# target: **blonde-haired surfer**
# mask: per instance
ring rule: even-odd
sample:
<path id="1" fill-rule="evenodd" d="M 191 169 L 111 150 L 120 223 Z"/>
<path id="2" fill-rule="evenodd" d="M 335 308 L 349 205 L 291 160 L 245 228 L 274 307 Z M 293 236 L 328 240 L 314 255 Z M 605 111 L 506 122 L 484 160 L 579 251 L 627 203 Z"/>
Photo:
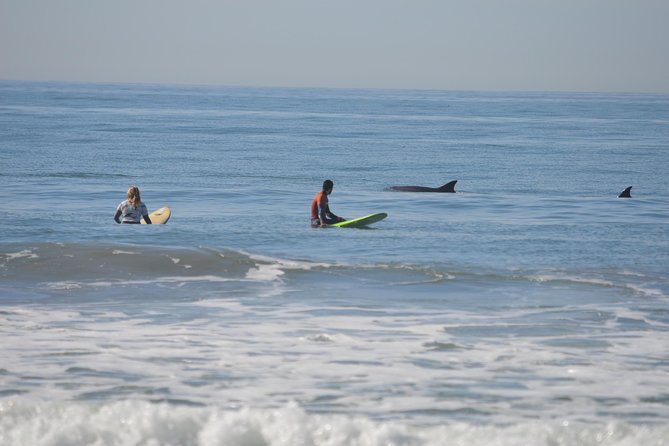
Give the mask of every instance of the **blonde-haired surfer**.
<path id="1" fill-rule="evenodd" d="M 114 218 L 115 221 L 120 224 L 140 224 L 142 216 L 147 224 L 151 224 L 152 223 L 148 214 L 147 208 L 141 200 L 140 192 L 137 186 L 130 186 L 126 195 L 126 199 L 118 205 Z"/>

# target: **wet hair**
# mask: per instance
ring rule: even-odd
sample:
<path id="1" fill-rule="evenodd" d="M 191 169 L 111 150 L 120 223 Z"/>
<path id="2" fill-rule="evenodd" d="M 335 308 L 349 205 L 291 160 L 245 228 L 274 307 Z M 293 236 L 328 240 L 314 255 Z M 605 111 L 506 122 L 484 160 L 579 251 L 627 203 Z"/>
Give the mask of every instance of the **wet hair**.
<path id="1" fill-rule="evenodd" d="M 329 180 L 325 180 L 323 183 L 322 189 L 323 191 L 330 190 L 333 188 L 333 181 L 328 179 Z"/>
<path id="2" fill-rule="evenodd" d="M 132 206 L 133 208 L 137 208 L 141 201 L 140 192 L 137 186 L 130 186 L 127 192 L 127 199 Z"/>

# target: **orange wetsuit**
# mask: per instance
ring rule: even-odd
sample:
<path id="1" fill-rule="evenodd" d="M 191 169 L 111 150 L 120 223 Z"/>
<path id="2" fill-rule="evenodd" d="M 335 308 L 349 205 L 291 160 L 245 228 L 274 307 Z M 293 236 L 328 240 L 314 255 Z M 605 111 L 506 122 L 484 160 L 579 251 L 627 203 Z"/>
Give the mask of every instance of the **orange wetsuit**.
<path id="1" fill-rule="evenodd" d="M 327 194 L 322 191 L 316 194 L 313 199 L 311 205 L 311 219 L 312 225 L 320 225 L 323 219 L 325 224 L 332 224 L 341 220 L 329 210 L 329 202 Z"/>

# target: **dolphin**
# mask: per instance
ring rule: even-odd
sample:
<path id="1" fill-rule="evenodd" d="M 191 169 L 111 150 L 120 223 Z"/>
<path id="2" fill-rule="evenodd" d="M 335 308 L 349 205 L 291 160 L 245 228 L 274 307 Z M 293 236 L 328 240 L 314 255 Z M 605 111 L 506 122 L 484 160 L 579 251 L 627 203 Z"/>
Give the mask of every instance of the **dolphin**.
<path id="1" fill-rule="evenodd" d="M 618 198 L 631 198 L 631 192 L 632 186 L 629 186 L 618 195 Z"/>
<path id="2" fill-rule="evenodd" d="M 440 187 L 436 188 L 427 187 L 419 186 L 393 186 L 389 187 L 389 190 L 397 191 L 414 192 L 426 192 L 449 193 L 455 193 L 455 185 L 458 181 L 454 180 L 447 183 Z"/>

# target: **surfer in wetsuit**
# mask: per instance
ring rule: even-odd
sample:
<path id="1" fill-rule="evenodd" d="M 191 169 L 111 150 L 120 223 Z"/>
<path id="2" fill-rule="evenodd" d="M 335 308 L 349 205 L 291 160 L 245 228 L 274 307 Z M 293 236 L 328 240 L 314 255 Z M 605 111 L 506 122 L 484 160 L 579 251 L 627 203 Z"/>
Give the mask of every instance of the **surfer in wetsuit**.
<path id="1" fill-rule="evenodd" d="M 114 216 L 115 221 L 120 224 L 140 224 L 142 216 L 147 224 L 152 224 L 146 206 L 141 200 L 139 189 L 135 186 L 130 186 L 127 192 L 126 200 L 120 203 Z"/>
<path id="2" fill-rule="evenodd" d="M 317 193 L 314 197 L 311 204 L 311 223 L 312 227 L 326 227 L 327 225 L 345 221 L 345 219 L 332 213 L 329 207 L 328 195 L 330 195 L 333 189 L 333 182 L 330 180 L 325 180 L 322 187 L 322 191 Z"/>

